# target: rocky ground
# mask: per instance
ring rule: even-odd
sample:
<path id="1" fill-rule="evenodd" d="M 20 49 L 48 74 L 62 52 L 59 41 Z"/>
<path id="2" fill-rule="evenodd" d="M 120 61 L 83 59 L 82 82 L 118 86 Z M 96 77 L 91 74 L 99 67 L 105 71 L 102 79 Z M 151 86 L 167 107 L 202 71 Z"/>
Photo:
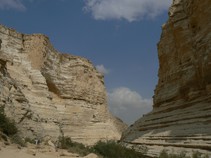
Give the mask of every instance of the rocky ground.
<path id="1" fill-rule="evenodd" d="M 66 150 L 61 149 L 55 150 L 55 148 L 51 147 L 52 146 L 42 145 L 38 146 L 34 144 L 28 144 L 27 147 L 20 147 L 19 145 L 13 144 L 9 144 L 4 142 L 0 142 L 0 157 L 3 158 L 60 158 L 58 157 L 67 158 L 82 158 L 78 154 L 71 153 Z M 84 157 L 83 158 L 94 158 L 98 158 L 98 156 L 92 153 Z"/>

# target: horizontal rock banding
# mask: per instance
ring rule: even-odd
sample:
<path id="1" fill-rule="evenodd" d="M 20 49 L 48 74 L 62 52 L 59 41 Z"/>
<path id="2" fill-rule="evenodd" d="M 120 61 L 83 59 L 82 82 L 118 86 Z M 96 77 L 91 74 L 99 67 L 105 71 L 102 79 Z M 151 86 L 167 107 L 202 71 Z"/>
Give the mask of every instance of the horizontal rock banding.
<path id="1" fill-rule="evenodd" d="M 195 150 L 205 153 L 211 154 L 211 97 L 210 93 L 211 73 L 211 8 L 211 1 L 207 0 L 201 0 L 197 1 L 193 0 L 174 0 L 169 12 L 169 19 L 166 24 L 163 25 L 161 39 L 158 45 L 159 69 L 159 80 L 155 90 L 153 111 L 137 121 L 125 131 L 122 137 L 122 141 L 131 145 L 148 147 L 148 155 L 157 156 L 163 149 L 167 149 L 168 151 L 177 153 L 184 150 L 191 154 Z"/>
<path id="2" fill-rule="evenodd" d="M 99 140 L 119 139 L 122 131 L 125 126 L 122 122 L 118 120 L 109 113 L 107 106 L 106 92 L 104 84 L 103 77 L 87 59 L 68 54 L 62 54 L 55 50 L 46 36 L 39 34 L 27 35 L 18 33 L 14 30 L 5 27 L 0 24 L 0 38 L 1 42 L 0 55 L 0 106 L 4 107 L 6 115 L 15 120 L 22 136 L 32 138 L 57 140 L 59 136 L 69 136 L 75 141 L 81 142 L 87 144 L 93 144 Z"/>

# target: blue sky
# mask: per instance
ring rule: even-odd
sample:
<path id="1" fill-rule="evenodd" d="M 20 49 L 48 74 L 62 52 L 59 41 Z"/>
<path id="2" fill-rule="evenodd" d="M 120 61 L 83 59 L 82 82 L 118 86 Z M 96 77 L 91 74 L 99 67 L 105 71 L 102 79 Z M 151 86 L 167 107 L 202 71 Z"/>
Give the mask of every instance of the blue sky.
<path id="1" fill-rule="evenodd" d="M 105 82 L 108 93 L 109 106 L 111 111 L 129 124 L 133 122 L 152 109 L 152 98 L 157 81 L 158 66 L 157 51 L 157 44 L 160 38 L 162 24 L 167 20 L 168 10 L 172 0 L 0 0 L 0 23 L 13 28 L 20 32 L 29 34 L 34 33 L 41 33 L 48 36 L 56 49 L 62 52 L 69 53 L 85 57 L 92 61 L 99 71 L 105 74 Z"/>

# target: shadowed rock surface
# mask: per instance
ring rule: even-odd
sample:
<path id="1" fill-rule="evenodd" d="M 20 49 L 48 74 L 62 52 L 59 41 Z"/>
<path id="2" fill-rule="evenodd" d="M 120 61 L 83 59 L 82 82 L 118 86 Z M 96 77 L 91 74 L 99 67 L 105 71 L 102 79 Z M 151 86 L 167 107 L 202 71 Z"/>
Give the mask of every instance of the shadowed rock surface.
<path id="1" fill-rule="evenodd" d="M 190 153 L 195 150 L 198 150 L 203 153 L 208 153 L 211 155 L 211 76 L 211 0 L 174 0 L 169 12 L 169 20 L 162 27 L 162 33 L 160 41 L 158 45 L 159 69 L 159 80 L 155 90 L 153 111 L 137 121 L 125 131 L 121 140 L 129 145 L 134 145 L 141 148 L 148 148 L 148 155 L 156 156 L 164 149 L 177 153 L 184 150 Z"/>
<path id="2" fill-rule="evenodd" d="M 122 131 L 125 127 L 125 124 L 114 117 L 109 112 L 107 106 L 107 97 L 103 77 L 95 68 L 89 60 L 68 54 L 62 54 L 55 50 L 46 36 L 39 34 L 27 35 L 19 33 L 12 29 L 0 25 L 0 106 L 3 107 L 7 116 L 15 120 L 22 136 L 32 138 L 57 140 L 58 136 L 69 136 L 74 141 L 80 142 L 88 145 L 93 144 L 99 140 L 104 140 L 113 139 L 117 140 L 120 138 Z"/>

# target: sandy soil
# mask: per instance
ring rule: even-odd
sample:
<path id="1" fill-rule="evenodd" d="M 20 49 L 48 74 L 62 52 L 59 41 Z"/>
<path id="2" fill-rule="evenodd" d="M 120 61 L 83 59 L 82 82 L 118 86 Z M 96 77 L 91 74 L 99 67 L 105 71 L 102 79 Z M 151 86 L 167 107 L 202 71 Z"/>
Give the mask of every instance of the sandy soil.
<path id="1" fill-rule="evenodd" d="M 5 145 L 1 144 L 0 147 L 0 158 L 61 158 L 81 158 L 76 154 L 70 153 L 65 150 L 63 150 L 53 151 L 52 147 L 47 146 L 43 147 L 36 148 L 38 147 L 34 146 L 30 146 L 26 148 L 21 148 L 16 145 Z M 98 156 L 94 154 L 90 154 L 84 157 L 82 158 L 98 158 Z"/>

